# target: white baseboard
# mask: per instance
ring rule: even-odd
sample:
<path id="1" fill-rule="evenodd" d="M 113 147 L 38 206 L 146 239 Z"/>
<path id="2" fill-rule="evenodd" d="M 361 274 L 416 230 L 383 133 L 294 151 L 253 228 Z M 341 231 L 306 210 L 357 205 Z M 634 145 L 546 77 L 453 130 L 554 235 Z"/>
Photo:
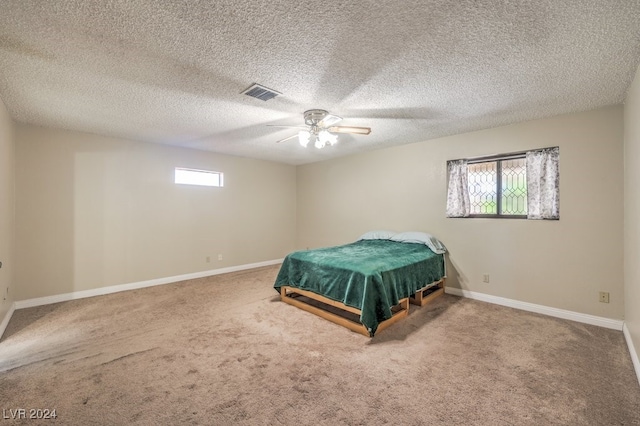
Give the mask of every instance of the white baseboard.
<path id="1" fill-rule="evenodd" d="M 227 273 L 250 269 L 282 263 L 284 259 L 277 259 L 261 262 L 241 265 L 217 269 L 175 276 L 117 285 L 56 295 L 17 301 L 14 304 L 16 309 L 20 309 L 50 304 L 79 299 L 109 294 L 124 291 L 172 283 L 187 280 L 200 278 Z"/>
<path id="2" fill-rule="evenodd" d="M 537 313 L 555 317 L 603 327 L 620 331 L 623 329 L 623 321 L 601 317 L 560 309 L 515 300 L 457 288 L 445 287 L 446 293 L 486 302 Z"/>
<path id="3" fill-rule="evenodd" d="M 0 337 L 1 339 L 3 335 L 15 310 L 16 309 L 15 302 L 11 304 L 9 311 L 8 311 L 0 324 Z"/>
<path id="4" fill-rule="evenodd" d="M 628 327 L 627 327 L 626 322 L 623 326 L 623 332 L 631 357 L 634 367 L 639 384 L 640 384 L 640 359 L 635 349 Z"/>

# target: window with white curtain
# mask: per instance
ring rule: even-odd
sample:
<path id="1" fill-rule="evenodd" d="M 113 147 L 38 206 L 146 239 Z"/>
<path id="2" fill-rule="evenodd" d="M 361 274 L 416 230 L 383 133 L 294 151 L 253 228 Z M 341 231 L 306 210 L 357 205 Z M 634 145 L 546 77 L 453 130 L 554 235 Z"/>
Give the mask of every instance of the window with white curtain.
<path id="1" fill-rule="evenodd" d="M 447 163 L 448 179 L 447 217 L 513 218 L 544 219 L 559 219 L 559 147 L 554 147 L 523 152 L 482 157 L 471 159 L 452 160 Z"/>

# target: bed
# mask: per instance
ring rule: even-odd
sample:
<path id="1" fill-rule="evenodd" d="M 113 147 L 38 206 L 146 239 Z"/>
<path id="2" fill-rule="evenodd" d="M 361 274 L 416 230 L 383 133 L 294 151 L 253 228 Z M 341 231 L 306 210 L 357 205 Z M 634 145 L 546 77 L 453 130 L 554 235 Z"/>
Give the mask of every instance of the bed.
<path id="1" fill-rule="evenodd" d="M 292 252 L 286 257 L 277 276 L 274 287 L 279 293 L 282 301 L 308 311 L 367 336 L 373 337 L 376 333 L 407 316 L 410 303 L 424 305 L 443 293 L 446 276 L 444 254 L 446 250 L 440 242 L 429 234 L 412 232 L 399 234 L 382 231 L 374 231 L 364 235 L 356 242 L 340 246 Z"/>

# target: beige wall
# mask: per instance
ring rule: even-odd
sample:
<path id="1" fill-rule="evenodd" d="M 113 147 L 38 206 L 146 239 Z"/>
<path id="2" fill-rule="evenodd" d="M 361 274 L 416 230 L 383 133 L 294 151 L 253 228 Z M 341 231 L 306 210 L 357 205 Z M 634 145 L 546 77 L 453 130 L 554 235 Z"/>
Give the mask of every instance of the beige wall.
<path id="1" fill-rule="evenodd" d="M 11 307 L 16 288 L 13 284 L 14 236 L 14 147 L 13 124 L 3 103 L 0 99 L 0 261 L 4 264 L 0 270 L 0 324 Z"/>
<path id="2" fill-rule="evenodd" d="M 298 211 L 297 248 L 333 245 L 352 241 L 365 231 L 379 229 L 427 231 L 439 237 L 450 249 L 449 284 L 456 287 L 522 301 L 615 319 L 623 319 L 623 114 L 621 106 L 535 121 L 443 138 L 298 167 Z M 509 152 L 560 145 L 561 195 L 561 219 L 557 221 L 479 219 L 445 219 L 446 187 L 446 160 Z M 599 290 L 610 292 L 610 304 L 598 303 Z M 490 284 L 482 283 L 484 273 L 490 274 Z"/>
<path id="3" fill-rule="evenodd" d="M 624 194 L 625 198 L 624 247 L 625 321 L 632 339 L 636 353 L 640 355 L 640 185 L 640 68 L 628 92 L 624 110 L 624 153 L 625 157 Z"/>
<path id="4" fill-rule="evenodd" d="M 96 136 L 74 132 L 17 125 L 16 130 L 16 280 L 19 286 L 15 300 L 47 296 L 252 263 L 281 258 L 294 248 L 296 211 L 296 169 L 292 166 L 262 161 L 219 155 L 213 153 Z M 225 186 L 221 188 L 174 185 L 173 176 L 175 166 L 221 171 L 225 177 Z M 218 261 L 218 254 L 222 254 L 224 260 Z"/>

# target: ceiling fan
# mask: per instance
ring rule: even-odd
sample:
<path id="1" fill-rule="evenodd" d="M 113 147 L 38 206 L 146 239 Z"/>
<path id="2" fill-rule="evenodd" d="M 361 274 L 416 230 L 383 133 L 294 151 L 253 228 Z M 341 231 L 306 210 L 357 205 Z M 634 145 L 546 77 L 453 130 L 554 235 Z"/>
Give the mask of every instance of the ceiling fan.
<path id="1" fill-rule="evenodd" d="M 328 145 L 336 145 L 338 137 L 337 133 L 355 134 L 366 135 L 371 134 L 371 128 L 367 127 L 341 126 L 333 126 L 343 119 L 338 116 L 329 113 L 325 110 L 317 109 L 312 109 L 304 112 L 304 119 L 306 126 L 292 126 L 268 125 L 272 127 L 281 127 L 302 129 L 298 133 L 283 139 L 276 142 L 279 143 L 298 137 L 299 143 L 304 147 L 308 146 L 309 142 L 313 141 L 315 147 L 320 149 Z"/>

